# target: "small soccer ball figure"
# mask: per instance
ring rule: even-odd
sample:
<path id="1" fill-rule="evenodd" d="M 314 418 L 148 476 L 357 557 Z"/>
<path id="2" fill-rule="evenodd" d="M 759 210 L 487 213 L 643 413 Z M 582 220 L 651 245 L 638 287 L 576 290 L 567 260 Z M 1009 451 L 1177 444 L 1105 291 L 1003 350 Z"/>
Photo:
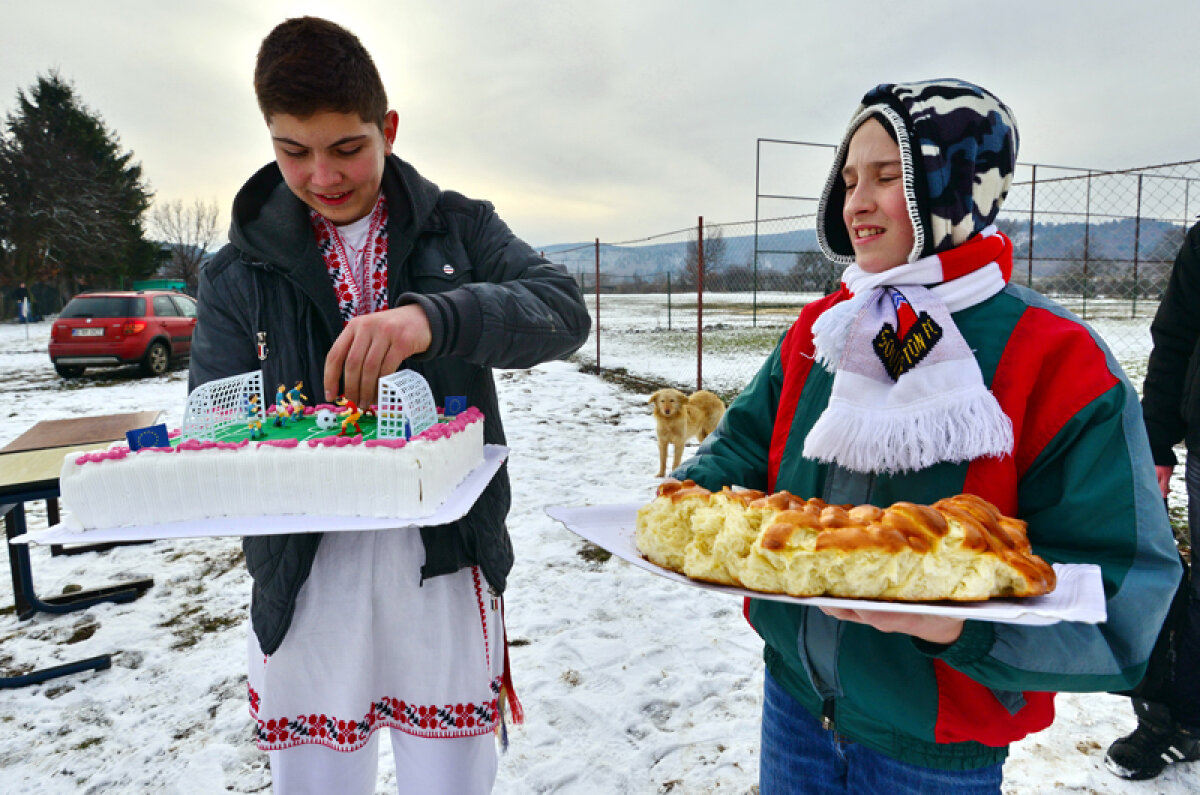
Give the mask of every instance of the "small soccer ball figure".
<path id="1" fill-rule="evenodd" d="M 330 430 L 336 427 L 340 424 L 340 419 L 335 413 L 328 409 L 319 409 L 315 415 L 315 422 L 318 428 L 322 430 Z"/>

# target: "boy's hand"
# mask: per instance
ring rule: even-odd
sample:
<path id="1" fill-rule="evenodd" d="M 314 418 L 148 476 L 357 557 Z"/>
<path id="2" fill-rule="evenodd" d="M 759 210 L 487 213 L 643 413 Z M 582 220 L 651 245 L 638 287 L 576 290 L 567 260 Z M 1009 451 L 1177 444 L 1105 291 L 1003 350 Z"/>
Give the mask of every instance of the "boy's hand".
<path id="1" fill-rule="evenodd" d="M 339 380 L 344 384 L 344 395 L 364 408 L 375 402 L 378 378 L 394 373 L 407 358 L 427 350 L 431 342 L 431 331 L 425 312 L 417 305 L 411 304 L 357 317 L 349 322 L 335 341 L 326 358 L 323 381 L 326 402 L 331 402 L 339 395 Z"/>
<path id="2" fill-rule="evenodd" d="M 962 633 L 964 621 L 960 619 L 920 614 L 822 607 L 822 612 L 836 619 L 869 625 L 882 632 L 897 632 L 907 634 L 934 643 L 948 645 L 956 641 Z"/>

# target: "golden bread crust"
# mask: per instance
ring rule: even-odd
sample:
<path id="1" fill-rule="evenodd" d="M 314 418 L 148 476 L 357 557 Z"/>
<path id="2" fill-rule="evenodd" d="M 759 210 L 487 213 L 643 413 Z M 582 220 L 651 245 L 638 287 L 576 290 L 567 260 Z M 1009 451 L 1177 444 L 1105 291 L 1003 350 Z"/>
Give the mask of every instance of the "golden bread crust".
<path id="1" fill-rule="evenodd" d="M 699 580 L 739 586 L 762 592 L 806 596 L 828 595 L 903 601 L 947 600 L 968 601 L 998 597 L 1043 595 L 1055 588 L 1054 570 L 1032 551 L 1024 522 L 1003 515 L 984 499 L 966 493 L 926 506 L 902 501 L 884 509 L 873 506 L 829 505 L 816 498 L 805 500 L 783 491 L 768 495 L 760 491 L 724 489 L 714 494 L 691 481 L 671 481 L 661 484 L 656 499 L 639 510 L 635 540 L 639 550 L 649 561 Z"/>

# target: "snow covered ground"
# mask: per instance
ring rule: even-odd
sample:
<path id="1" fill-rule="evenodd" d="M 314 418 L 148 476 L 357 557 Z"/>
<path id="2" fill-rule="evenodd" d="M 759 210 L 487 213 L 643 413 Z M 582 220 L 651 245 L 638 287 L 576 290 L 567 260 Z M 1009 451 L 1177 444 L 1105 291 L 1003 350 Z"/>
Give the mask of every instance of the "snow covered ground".
<path id="1" fill-rule="evenodd" d="M 515 682 L 527 715 L 524 726 L 510 727 L 511 750 L 500 760 L 497 793 L 755 793 L 762 666 L 759 640 L 741 617 L 741 601 L 670 582 L 620 562 L 594 560 L 581 540 L 544 514 L 546 504 L 593 504 L 647 500 L 656 486 L 657 450 L 644 395 L 626 392 L 564 362 L 497 374 L 512 452 L 510 463 L 515 492 L 509 524 L 518 556 L 506 600 Z M 113 668 L 0 692 L 0 793 L 89 793 L 245 793 L 270 791 L 266 757 L 253 747 L 245 694 L 244 645 L 249 589 L 237 539 L 200 539 L 125 547 L 77 556 L 52 557 L 46 548 L 32 547 L 35 582 L 42 595 L 152 575 L 156 584 L 138 601 L 125 605 L 105 604 L 72 614 L 16 620 L 8 578 L 0 582 L 0 672 L 12 674 L 112 652 Z M 168 424 L 179 424 L 187 386 L 184 371 L 149 380 L 118 371 L 67 382 L 56 377 L 45 354 L 49 324 L 32 326 L 0 325 L 0 447 L 39 420 L 136 410 L 164 410 Z M 1103 749 L 1135 724 L 1126 699 L 1100 694 L 1058 696 L 1058 718 L 1051 728 L 1016 745 L 1006 766 L 1004 792 L 1014 795 L 1052 793 L 1180 794 L 1200 790 L 1200 765 L 1171 770 L 1151 783 L 1120 782 L 1103 769 Z M 390 758 L 380 765 L 379 792 L 397 791 Z M 45 527 L 45 512 L 37 505 L 32 527 Z"/>
<path id="2" fill-rule="evenodd" d="M 580 360 L 594 365 L 598 355 L 604 369 L 621 368 L 638 377 L 694 388 L 697 381 L 697 305 L 694 295 L 676 294 L 668 298 L 665 294 L 602 294 L 599 330 L 594 323 L 590 338 L 577 354 Z M 706 293 L 703 311 L 702 386 L 723 395 L 735 395 L 754 375 L 803 305 L 821 296 L 814 294 L 762 292 L 753 293 Z M 1100 334 L 1121 362 L 1128 363 L 1130 377 L 1140 385 L 1151 346 L 1149 327 L 1153 306 L 1143 302 L 1139 316 L 1133 317 L 1128 303 L 1092 300 L 1087 307 L 1087 322 Z M 1078 313 L 1085 308 L 1076 299 L 1065 304 Z M 595 317 L 595 296 L 588 295 L 587 304 Z"/>

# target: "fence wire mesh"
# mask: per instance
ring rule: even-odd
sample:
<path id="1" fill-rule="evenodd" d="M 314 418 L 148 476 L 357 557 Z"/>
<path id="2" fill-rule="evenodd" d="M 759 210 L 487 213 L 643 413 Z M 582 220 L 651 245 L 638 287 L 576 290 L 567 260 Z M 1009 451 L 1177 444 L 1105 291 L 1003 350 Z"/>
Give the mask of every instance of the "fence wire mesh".
<path id="1" fill-rule="evenodd" d="M 575 358 L 646 386 L 671 385 L 688 390 L 703 387 L 730 399 L 746 385 L 804 305 L 836 288 L 841 270 L 820 253 L 815 234 L 815 212 L 833 148 L 826 145 L 760 140 L 755 220 L 735 223 L 699 223 L 636 240 L 545 250 L 546 257 L 565 266 L 581 285 L 593 314 L 592 338 Z M 1036 164 L 1020 164 L 997 224 L 1014 242 L 1014 280 L 1053 298 L 1088 322 L 1107 342 L 1135 383 L 1140 383 L 1150 348 L 1149 326 L 1185 233 L 1200 210 L 1200 159 L 1113 172 Z M 703 257 L 697 241 L 703 225 Z"/>

